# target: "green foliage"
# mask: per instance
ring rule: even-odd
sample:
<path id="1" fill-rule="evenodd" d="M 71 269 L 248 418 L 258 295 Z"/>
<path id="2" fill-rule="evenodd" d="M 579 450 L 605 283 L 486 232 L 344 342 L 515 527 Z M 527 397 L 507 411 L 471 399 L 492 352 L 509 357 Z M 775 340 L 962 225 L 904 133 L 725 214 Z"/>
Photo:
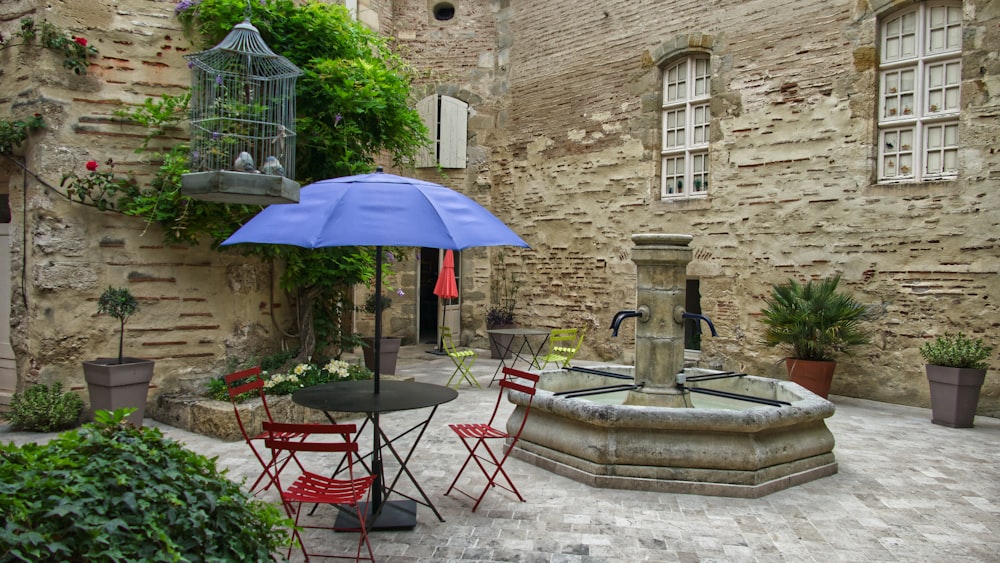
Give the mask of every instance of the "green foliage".
<path id="1" fill-rule="evenodd" d="M 322 365 L 311 363 L 301 363 L 273 374 L 262 366 L 262 376 L 265 380 L 265 394 L 275 396 L 288 395 L 299 389 L 332 381 L 372 379 L 373 373 L 365 367 L 355 364 L 350 364 L 341 360 L 330 360 Z M 224 401 L 230 400 L 225 382 L 221 376 L 209 381 L 207 396 L 212 399 Z M 258 396 L 253 391 L 237 397 L 237 402 L 248 400 Z"/>
<path id="2" fill-rule="evenodd" d="M 21 393 L 15 393 L 11 401 L 9 417 L 14 429 L 37 432 L 48 432 L 67 429 L 78 425 L 84 406 L 83 400 L 73 392 L 62 392 L 62 382 L 55 382 L 51 388 L 44 384 L 33 385 Z"/>
<path id="3" fill-rule="evenodd" d="M 949 333 L 939 336 L 933 341 L 925 343 L 920 347 L 919 351 L 927 364 L 948 367 L 984 370 L 988 369 L 989 365 L 988 359 L 994 347 L 985 344 L 984 338 L 972 338 L 961 332 L 956 334 Z"/>
<path id="4" fill-rule="evenodd" d="M 4 119 L 0 120 L 0 154 L 7 155 L 13 154 L 14 149 L 20 146 L 27 138 L 30 133 L 44 127 L 43 115 L 35 113 L 32 117 L 19 120 L 10 120 Z"/>
<path id="5" fill-rule="evenodd" d="M 89 58 L 98 54 L 97 48 L 88 45 L 87 39 L 70 35 L 48 22 L 44 20 L 38 25 L 31 17 L 20 19 L 20 29 L 15 35 L 21 39 L 25 45 L 32 45 L 37 39 L 42 47 L 55 51 L 64 57 L 63 66 L 78 75 L 83 75 L 87 73 L 87 66 Z M 0 36 L 0 46 L 8 46 Z"/>
<path id="6" fill-rule="evenodd" d="M 375 158 L 385 154 L 391 156 L 396 164 L 413 159 L 418 148 L 427 143 L 427 132 L 417 112 L 411 107 L 410 85 L 415 75 L 415 70 L 391 49 L 388 40 L 351 18 L 343 5 L 314 1 L 301 3 L 290 0 L 266 0 L 249 3 L 252 21 L 269 47 L 303 70 L 304 74 L 297 82 L 296 94 L 297 114 L 296 134 L 298 139 L 296 169 L 301 183 L 368 172 L 374 167 Z M 205 48 L 210 48 L 223 39 L 235 25 L 245 19 L 248 3 L 243 0 L 203 0 L 197 3 L 189 2 L 182 10 L 179 4 L 177 15 L 186 28 L 201 37 Z"/>
<path id="7" fill-rule="evenodd" d="M 507 326 L 514 324 L 514 311 L 520 289 L 521 281 L 515 272 L 509 270 L 506 261 L 506 251 L 498 250 L 494 255 L 492 267 L 493 275 L 491 282 L 491 296 L 492 302 L 486 313 L 486 323 L 488 328 Z"/>
<path id="8" fill-rule="evenodd" d="M 867 308 L 855 300 L 850 293 L 838 290 L 839 276 L 816 281 L 812 280 L 803 285 L 792 279 L 785 283 L 773 285 L 770 299 L 765 300 L 766 307 L 762 311 L 765 326 L 765 343 L 769 346 L 784 344 L 792 346 L 794 358 L 805 360 L 832 360 L 834 352 L 846 352 L 849 346 L 869 343 L 869 335 L 860 324 L 867 319 Z"/>
<path id="9" fill-rule="evenodd" d="M 0 445 L 0 545 L 6 550 L 0 554 L 2 561 L 270 561 L 273 553 L 288 543 L 284 528 L 291 525 L 276 505 L 255 500 L 216 468 L 216 459 L 197 454 L 164 437 L 158 428 L 135 428 L 124 421 L 130 409 L 95 412 L 95 422 L 62 434 L 46 444 Z"/>
<path id="10" fill-rule="evenodd" d="M 127 288 L 116 288 L 109 286 L 101 295 L 98 300 L 98 312 L 109 315 L 120 321 L 120 336 L 118 365 L 124 362 L 123 350 L 124 328 L 127 321 L 139 308 L 139 303 Z"/>
<path id="11" fill-rule="evenodd" d="M 75 173 L 68 173 L 63 176 L 60 185 L 66 188 L 68 197 L 77 201 L 90 204 L 102 211 L 116 210 L 116 202 L 123 195 L 139 192 L 138 183 L 128 174 L 120 176 L 114 172 L 115 163 L 109 158 L 105 163 L 109 170 L 103 172 L 98 171 L 99 165 L 94 161 L 89 161 L 86 165 L 88 172 L 82 176 Z"/>

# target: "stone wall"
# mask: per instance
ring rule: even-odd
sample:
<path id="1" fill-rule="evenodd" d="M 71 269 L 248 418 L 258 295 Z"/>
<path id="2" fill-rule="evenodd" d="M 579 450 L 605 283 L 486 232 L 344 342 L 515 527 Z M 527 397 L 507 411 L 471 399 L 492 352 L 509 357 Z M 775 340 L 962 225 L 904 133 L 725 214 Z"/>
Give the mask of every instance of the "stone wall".
<path id="1" fill-rule="evenodd" d="M 538 326 L 585 326 L 588 330 L 582 357 L 631 361 L 631 326 L 614 339 L 606 327 L 615 311 L 634 307 L 635 275 L 630 259 L 632 232 L 692 233 L 695 258 L 687 273 L 701 280 L 702 310 L 714 320 L 721 336 L 703 339 L 702 364 L 784 378 L 779 362 L 785 351 L 764 347 L 759 311 L 772 283 L 841 273 L 844 285 L 875 310 L 874 342 L 841 359 L 832 393 L 924 406 L 930 404 L 918 346 L 934 334 L 962 330 L 997 342 L 1000 251 L 996 231 L 1000 217 L 996 117 L 997 95 L 997 7 L 985 1 L 966 2 L 960 178 L 956 181 L 885 186 L 874 184 L 876 12 L 893 8 L 890 2 L 809 1 L 778 5 L 771 1 L 675 2 L 557 2 L 511 2 L 511 23 L 499 37 L 510 44 L 506 135 L 491 157 L 493 209 L 533 246 L 524 256 L 527 281 L 517 313 L 523 323 Z M 690 51 L 710 53 L 712 69 L 711 190 L 708 199 L 685 202 L 659 200 L 659 64 Z M 992 375 L 984 388 L 979 413 L 1000 415 L 1000 380 Z"/>
<path id="2" fill-rule="evenodd" d="M 42 112 L 47 127 L 24 145 L 19 167 L 6 160 L 3 191 L 9 191 L 12 216 L 12 342 L 17 358 L 19 388 L 29 382 L 63 381 L 76 389 L 84 386 L 80 361 L 117 354 L 119 329 L 117 320 L 97 315 L 97 297 L 107 286 L 128 287 L 140 302 L 140 310 L 126 325 L 125 354 L 157 361 L 153 383 L 158 391 L 195 388 L 209 377 L 223 373 L 228 356 L 244 359 L 277 346 L 281 332 L 274 326 L 290 313 L 271 266 L 229 251 L 217 252 L 204 243 L 194 248 L 164 245 L 164 233 L 148 220 L 98 210 L 69 200 L 59 182 L 65 173 L 86 174 L 85 162 L 95 159 L 107 171 L 106 162 L 112 158 L 117 172 L 133 171 L 140 184 L 149 180 L 154 168 L 134 153 L 145 132 L 113 114 L 161 94 L 179 95 L 186 91 L 190 75 L 182 55 L 193 50 L 173 14 L 173 3 L 149 0 L 70 2 L 58 9 L 47 9 L 43 2 L 23 0 L 0 6 L 0 34 L 12 38 L 22 17 L 46 20 L 76 36 L 84 37 L 100 51 L 83 77 L 62 68 L 60 55 L 37 47 L 13 46 L 0 52 L 0 105 L 5 115 L 24 116 Z M 179 130 L 168 132 L 168 143 L 185 141 L 186 132 Z"/>
<path id="3" fill-rule="evenodd" d="M 832 393 L 923 406 L 930 404 L 917 347 L 935 334 L 960 330 L 997 342 L 1000 254 L 997 131 L 1000 8 L 986 0 L 965 1 L 960 177 L 956 181 L 890 185 L 874 184 L 877 15 L 912 2 L 807 0 L 778 4 L 770 0 L 588 2 L 501 0 L 456 0 L 454 20 L 434 22 L 428 0 L 361 1 L 364 21 L 374 22 L 421 71 L 414 97 L 443 92 L 470 103 L 468 169 L 399 171 L 452 186 L 492 209 L 533 247 L 508 253 L 508 263 L 525 281 L 515 314 L 522 325 L 586 327 L 582 358 L 632 362 L 633 332 L 628 320 L 616 339 L 607 327 L 615 311 L 635 306 L 635 272 L 630 257 L 633 232 L 690 233 L 695 256 L 687 275 L 700 280 L 703 312 L 714 320 L 721 336 L 703 339 L 702 364 L 779 377 L 782 351 L 763 346 L 759 311 L 772 283 L 837 274 L 876 314 L 873 343 L 841 358 Z M 23 377 L 76 377 L 78 360 L 112 351 L 115 329 L 94 316 L 94 300 L 106 284 L 130 285 L 141 298 L 145 309 L 128 327 L 131 344 L 166 367 L 173 385 L 217 365 L 228 352 L 279 338 L 270 316 L 287 308 L 273 290 L 274 273 L 242 258 L 209 250 L 163 248 L 156 227 L 73 205 L 19 168 L 6 165 L 1 175 L 12 197 L 15 288 L 12 335 Z M 89 159 L 114 161 L 143 170 L 130 151 L 140 134 L 113 119 L 113 109 L 163 93 L 178 93 L 187 79 L 181 55 L 190 48 L 172 16 L 172 2 L 145 0 L 70 2 L 48 11 L 36 0 L 16 0 L 0 6 L 0 32 L 10 37 L 22 15 L 39 15 L 92 40 L 102 53 L 87 77 L 73 77 L 51 53 L 15 48 L 0 51 L 0 107 L 13 116 L 43 110 L 50 128 L 25 146 L 25 165 L 51 185 Z M 659 199 L 660 64 L 688 51 L 710 54 L 712 71 L 711 186 L 708 199 L 684 202 Z M 462 342 L 484 346 L 492 248 L 462 252 Z M 1000 362 L 994 354 L 979 413 L 1000 416 Z M 393 333 L 415 325 L 405 298 L 390 311 Z M 401 269 L 399 285 L 409 291 L 416 283 L 416 269 Z"/>

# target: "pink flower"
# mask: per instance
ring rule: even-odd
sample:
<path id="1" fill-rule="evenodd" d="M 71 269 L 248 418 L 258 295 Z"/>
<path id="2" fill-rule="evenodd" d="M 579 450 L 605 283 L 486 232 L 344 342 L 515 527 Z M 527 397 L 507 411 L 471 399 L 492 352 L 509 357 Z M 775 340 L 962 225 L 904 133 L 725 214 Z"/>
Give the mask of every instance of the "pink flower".
<path id="1" fill-rule="evenodd" d="M 84 47 L 86 47 L 88 42 L 85 38 L 81 37 L 74 37 L 73 40 L 78 44 Z"/>
<path id="2" fill-rule="evenodd" d="M 89 160 L 85 165 L 87 170 L 92 172 L 97 170 L 98 166 L 98 165 L 97 161 L 93 160 Z"/>

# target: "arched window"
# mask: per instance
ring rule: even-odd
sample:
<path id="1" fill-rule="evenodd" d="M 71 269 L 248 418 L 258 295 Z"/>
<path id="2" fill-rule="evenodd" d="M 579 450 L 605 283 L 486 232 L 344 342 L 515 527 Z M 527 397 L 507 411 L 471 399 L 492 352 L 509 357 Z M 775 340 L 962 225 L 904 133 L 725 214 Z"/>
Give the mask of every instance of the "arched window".
<path id="1" fill-rule="evenodd" d="M 889 182 L 951 179 L 957 177 L 958 165 L 962 32 L 962 9 L 960 5 L 920 3 L 914 8 L 893 14 L 882 22 L 880 49 L 880 101 L 878 127 L 878 181 Z"/>
<path id="2" fill-rule="evenodd" d="M 705 56 L 690 56 L 673 63 L 664 69 L 662 79 L 661 193 L 662 199 L 699 197 L 707 194 L 709 180 L 708 167 L 709 128 L 711 119 L 710 110 L 710 85 L 709 58 Z"/>

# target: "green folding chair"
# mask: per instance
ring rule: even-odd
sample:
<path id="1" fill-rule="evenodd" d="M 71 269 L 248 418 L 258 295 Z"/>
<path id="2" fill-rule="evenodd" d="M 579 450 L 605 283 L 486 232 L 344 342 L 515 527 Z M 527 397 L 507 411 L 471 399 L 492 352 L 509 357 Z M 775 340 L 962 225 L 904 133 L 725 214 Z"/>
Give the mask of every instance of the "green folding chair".
<path id="1" fill-rule="evenodd" d="M 548 353 L 544 356 L 537 358 L 535 365 L 540 369 L 544 369 L 549 363 L 553 363 L 564 369 L 569 367 L 571 361 L 581 346 L 584 336 L 585 328 L 578 329 L 574 328 L 570 329 L 553 329 L 550 334 L 548 341 L 549 347 Z"/>
<path id="2" fill-rule="evenodd" d="M 451 359 L 456 367 L 445 386 L 450 386 L 456 375 L 462 374 L 456 384 L 456 388 L 460 387 L 463 380 L 476 387 L 482 389 L 480 385 L 470 370 L 478 357 L 478 352 L 468 348 L 459 348 L 455 346 L 450 328 L 446 326 L 441 326 L 441 341 L 446 353 Z"/>

